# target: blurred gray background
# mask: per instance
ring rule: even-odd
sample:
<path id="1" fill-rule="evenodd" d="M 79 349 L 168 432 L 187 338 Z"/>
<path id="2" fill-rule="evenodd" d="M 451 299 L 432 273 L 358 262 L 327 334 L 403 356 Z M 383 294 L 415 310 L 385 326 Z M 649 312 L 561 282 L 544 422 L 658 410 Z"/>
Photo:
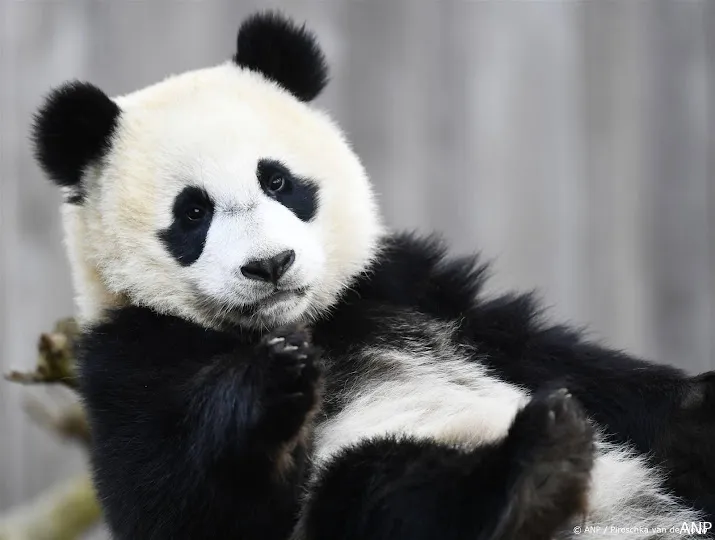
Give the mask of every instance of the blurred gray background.
<path id="1" fill-rule="evenodd" d="M 332 83 L 319 101 L 344 126 L 376 184 L 388 222 L 394 227 L 441 231 L 460 252 L 479 250 L 495 262 L 494 290 L 539 288 L 554 317 L 589 326 L 595 335 L 620 348 L 697 372 L 715 367 L 715 1 L 554 1 L 344 0 L 264 2 L 253 1 L 3 0 L 0 36 L 0 369 L 32 367 L 37 335 L 72 310 L 72 295 L 58 217 L 59 197 L 33 163 L 27 137 L 31 116 L 50 87 L 72 78 L 90 80 L 112 95 L 128 92 L 173 73 L 218 63 L 231 56 L 238 22 L 257 7 L 280 6 L 318 32 L 332 67 Z M 29 396 L 49 393 L 0 381 L 0 511 L 40 493 L 44 487 L 84 467 L 81 451 L 63 445 L 29 422 L 20 405 Z"/>

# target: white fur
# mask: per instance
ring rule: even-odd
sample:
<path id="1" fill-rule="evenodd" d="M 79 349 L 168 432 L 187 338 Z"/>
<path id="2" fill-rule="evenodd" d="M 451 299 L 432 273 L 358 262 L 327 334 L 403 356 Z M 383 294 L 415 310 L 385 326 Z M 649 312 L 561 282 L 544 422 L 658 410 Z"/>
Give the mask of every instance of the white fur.
<path id="1" fill-rule="evenodd" d="M 318 426 L 316 434 L 316 461 L 322 465 L 341 449 L 368 438 L 385 435 L 403 435 L 434 440 L 467 448 L 503 438 L 517 412 L 530 398 L 525 390 L 506 383 L 491 375 L 484 366 L 467 359 L 466 353 L 451 343 L 452 329 L 435 323 L 431 329 L 424 329 L 432 336 L 441 336 L 436 345 L 428 348 L 418 342 L 398 349 L 389 347 L 369 348 L 362 352 L 368 367 L 372 363 L 393 365 L 394 375 L 363 388 L 347 389 L 349 403 L 340 413 Z M 662 489 L 660 471 L 648 465 L 644 459 L 624 446 L 609 444 L 599 434 L 597 445 L 597 456 L 593 470 L 588 512 L 584 522 L 575 521 L 563 531 L 570 538 L 574 527 L 600 527 L 599 532 L 587 532 L 586 537 L 617 537 L 626 540 L 638 538 L 683 538 L 676 532 L 656 533 L 656 527 L 669 528 L 701 520 L 698 513 L 682 505 Z M 615 532 L 612 527 L 625 529 Z"/>
<path id="2" fill-rule="evenodd" d="M 122 110 L 111 150 L 101 167 L 92 167 L 85 172 L 86 200 L 82 206 L 67 205 L 64 214 L 67 240 L 77 293 L 80 319 L 86 324 L 100 317 L 105 309 L 128 302 L 146 305 L 215 327 L 223 317 L 231 318 L 231 309 L 259 299 L 266 293 L 265 287 L 242 276 L 238 269 L 252 258 L 274 255 L 285 249 L 295 249 L 297 259 L 285 279 L 288 286 L 309 287 L 306 298 L 288 300 L 240 323 L 273 326 L 327 309 L 342 289 L 371 261 L 382 228 L 374 197 L 364 170 L 339 129 L 323 113 L 299 101 L 261 76 L 228 63 L 175 76 L 132 94 L 114 99 Z M 189 267 L 181 267 L 169 254 L 155 233 L 171 225 L 173 200 L 185 185 L 203 186 L 216 201 L 216 212 L 201 258 Z M 256 176 L 257 161 L 264 158 L 280 160 L 299 176 L 313 180 L 318 186 L 319 207 L 316 217 L 307 224 L 261 192 Z M 196 309 L 197 293 L 212 307 L 210 311 L 200 312 Z"/>
<path id="3" fill-rule="evenodd" d="M 333 418 L 318 427 L 317 434 L 317 460 L 324 461 L 345 446 L 353 444 L 365 438 L 387 434 L 405 434 L 435 439 L 447 443 L 476 445 L 496 440 L 502 437 L 518 409 L 528 400 L 528 396 L 515 387 L 488 376 L 482 366 L 464 361 L 460 358 L 437 358 L 427 350 L 423 354 L 407 351 L 373 349 L 366 351 L 366 357 L 379 357 L 380 362 L 393 363 L 404 371 L 389 381 L 375 382 L 364 388 L 357 388 L 351 394 L 349 405 Z"/>

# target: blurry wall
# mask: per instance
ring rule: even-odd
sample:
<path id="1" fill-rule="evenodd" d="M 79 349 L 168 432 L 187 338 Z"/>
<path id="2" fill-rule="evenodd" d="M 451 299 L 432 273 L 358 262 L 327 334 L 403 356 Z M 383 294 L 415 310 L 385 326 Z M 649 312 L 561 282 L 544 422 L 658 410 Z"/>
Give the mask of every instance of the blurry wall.
<path id="1" fill-rule="evenodd" d="M 696 372 L 715 367 L 715 1 L 625 2 L 392 0 L 377 2 L 354 0 L 261 2 L 257 1 L 3 0 L 0 42 L 0 369 L 31 367 L 37 335 L 73 308 L 58 216 L 59 197 L 33 163 L 27 137 L 31 115 L 51 86 L 72 78 L 91 80 L 111 95 L 131 91 L 171 73 L 222 62 L 232 54 L 237 23 L 256 7 L 281 6 L 317 31 L 332 65 L 333 81 L 319 101 L 344 126 L 372 176 L 391 226 L 440 230 L 462 253 L 478 249 L 495 262 L 494 290 L 539 288 L 556 317 L 587 325 L 615 346 Z M 45 394 L 0 381 L 0 511 L 40 492 L 44 486 L 82 467 L 82 456 L 29 423 L 20 406 L 28 394 Z"/>

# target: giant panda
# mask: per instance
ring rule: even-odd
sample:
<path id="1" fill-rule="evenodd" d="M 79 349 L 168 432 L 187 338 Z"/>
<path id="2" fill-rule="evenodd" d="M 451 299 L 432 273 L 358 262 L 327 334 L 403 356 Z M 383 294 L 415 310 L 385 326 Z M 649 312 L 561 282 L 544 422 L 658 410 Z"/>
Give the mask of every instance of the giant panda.
<path id="1" fill-rule="evenodd" d="M 33 142 L 39 164 L 63 192 L 63 222 L 83 335 L 79 348 L 81 393 L 90 420 L 93 440 L 91 456 L 97 490 L 113 535 L 120 539 L 176 539 L 411 540 L 576 538 L 580 532 L 596 537 L 679 538 L 706 532 L 715 512 L 715 374 L 694 377 L 585 341 L 573 328 L 547 323 L 531 295 L 486 296 L 482 290 L 488 271 L 477 259 L 451 256 L 441 239 L 390 232 L 384 227 L 367 174 L 339 128 L 311 102 L 329 80 L 325 60 L 314 34 L 279 13 L 262 11 L 241 23 L 234 57 L 220 65 L 176 75 L 127 95 L 111 98 L 92 84 L 72 81 L 52 91 L 35 116 Z"/>

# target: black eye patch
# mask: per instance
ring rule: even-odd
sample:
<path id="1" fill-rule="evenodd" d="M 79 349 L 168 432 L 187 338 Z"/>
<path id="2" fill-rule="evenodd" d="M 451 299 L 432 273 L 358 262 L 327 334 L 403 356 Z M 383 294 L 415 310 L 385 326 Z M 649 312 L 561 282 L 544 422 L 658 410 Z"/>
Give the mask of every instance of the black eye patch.
<path id="1" fill-rule="evenodd" d="M 195 262 L 200 256 L 203 250 L 214 212 L 214 205 L 207 192 L 201 188 L 194 186 L 187 186 L 176 197 L 172 208 L 173 222 L 168 228 L 158 233 L 159 237 L 166 248 L 181 266 L 187 266 Z"/>
<path id="2" fill-rule="evenodd" d="M 263 159 L 258 162 L 256 175 L 265 194 L 277 201 L 293 212 L 301 220 L 307 222 L 313 218 L 317 210 L 317 187 L 311 181 L 293 175 L 287 167 L 277 160 Z"/>

